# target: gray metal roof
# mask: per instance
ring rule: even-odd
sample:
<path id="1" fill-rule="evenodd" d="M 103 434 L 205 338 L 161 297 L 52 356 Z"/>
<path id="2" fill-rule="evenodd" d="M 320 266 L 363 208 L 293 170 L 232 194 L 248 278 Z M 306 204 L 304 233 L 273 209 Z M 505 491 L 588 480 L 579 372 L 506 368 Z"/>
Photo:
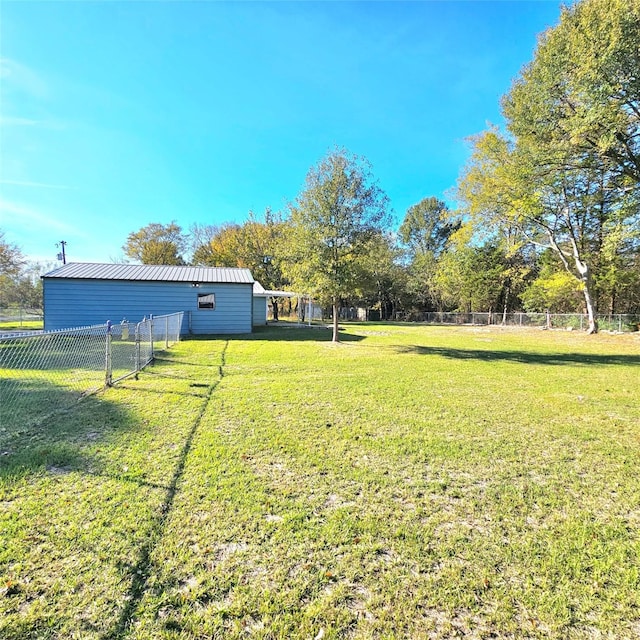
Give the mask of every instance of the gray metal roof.
<path id="1" fill-rule="evenodd" d="M 226 283 L 251 284 L 254 280 L 249 269 L 241 268 L 185 266 L 84 263 L 69 263 L 44 275 L 43 278 L 91 279 L 102 280 L 150 281 L 171 282 Z"/>

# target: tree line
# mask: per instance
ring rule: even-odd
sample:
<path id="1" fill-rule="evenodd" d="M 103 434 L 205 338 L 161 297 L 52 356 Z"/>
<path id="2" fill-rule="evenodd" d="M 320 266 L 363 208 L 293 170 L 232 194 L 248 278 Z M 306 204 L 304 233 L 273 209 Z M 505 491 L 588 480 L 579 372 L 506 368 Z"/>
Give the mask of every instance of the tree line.
<path id="1" fill-rule="evenodd" d="M 591 333 L 597 331 L 596 313 L 640 313 L 640 35 L 640 3 L 623 0 L 585 0 L 563 8 L 559 24 L 541 35 L 532 61 L 524 67 L 501 102 L 505 128 L 492 127 L 470 139 L 471 153 L 452 194 L 458 206 L 453 211 L 438 197 L 428 196 L 408 209 L 397 231 L 391 231 L 388 199 L 374 179 L 368 161 L 336 148 L 309 171 L 303 191 L 284 213 L 267 210 L 259 220 L 251 213 L 246 223 L 209 226 L 194 225 L 185 236 L 177 225 L 150 225 L 130 235 L 124 248 L 128 256 L 139 261 L 183 263 L 190 247 L 192 264 L 249 267 L 266 288 L 293 288 L 313 295 L 327 305 L 352 304 L 378 308 L 382 319 L 430 310 L 509 312 L 516 311 L 586 312 Z"/>
<path id="2" fill-rule="evenodd" d="M 42 284 L 39 277 L 40 270 L 38 265 L 29 263 L 18 246 L 6 240 L 4 231 L 0 230 L 0 310 L 12 307 L 21 308 L 42 309 Z"/>
<path id="3" fill-rule="evenodd" d="M 186 231 L 176 224 L 153 223 L 129 235 L 123 248 L 128 259 L 149 264 L 187 264 L 249 268 L 265 289 L 287 289 L 310 295 L 333 310 L 335 338 L 337 334 L 337 308 L 344 304 L 378 309 L 381 318 L 411 317 L 429 310 L 506 313 L 517 311 L 584 312 L 589 316 L 589 332 L 597 331 L 596 313 L 640 313 L 640 20 L 640 3 L 626 0 L 583 0 L 562 9 L 559 24 L 541 35 L 532 61 L 523 68 L 501 101 L 505 127 L 492 126 L 469 140 L 471 154 L 451 195 L 456 204 L 451 210 L 440 197 L 429 195 L 408 209 L 398 227 L 393 226 L 389 200 L 375 179 L 368 160 L 335 147 L 309 171 L 303 190 L 285 211 L 249 213 L 246 222 L 215 225 L 194 224 Z"/>

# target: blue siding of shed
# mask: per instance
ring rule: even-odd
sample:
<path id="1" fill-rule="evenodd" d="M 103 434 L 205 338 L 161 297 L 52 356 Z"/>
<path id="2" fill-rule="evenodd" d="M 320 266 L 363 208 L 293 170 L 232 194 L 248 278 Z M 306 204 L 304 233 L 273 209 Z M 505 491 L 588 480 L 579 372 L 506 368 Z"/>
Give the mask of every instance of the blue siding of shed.
<path id="1" fill-rule="evenodd" d="M 107 319 L 116 324 L 124 318 L 131 322 L 139 322 L 144 316 L 169 314 L 181 311 L 185 312 L 182 333 L 188 333 L 190 324 L 192 333 L 197 334 L 251 333 L 252 323 L 252 284 L 216 283 L 193 287 L 190 283 L 172 282 L 126 281 L 44 278 L 45 331 L 106 323 Z M 198 294 L 215 293 L 216 305 L 214 310 L 197 308 Z"/>
<path id="2" fill-rule="evenodd" d="M 267 299 L 264 297 L 257 297 L 257 296 L 253 298 L 253 326 L 262 326 L 267 324 Z"/>

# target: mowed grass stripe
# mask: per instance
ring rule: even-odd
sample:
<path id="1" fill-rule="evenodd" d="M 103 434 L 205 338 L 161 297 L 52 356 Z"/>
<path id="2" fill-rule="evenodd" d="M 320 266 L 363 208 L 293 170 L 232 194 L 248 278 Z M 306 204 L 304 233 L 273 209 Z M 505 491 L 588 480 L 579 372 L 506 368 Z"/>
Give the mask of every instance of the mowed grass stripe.
<path id="1" fill-rule="evenodd" d="M 195 437 L 213 393 L 224 376 L 225 353 L 228 345 L 228 341 L 222 349 L 218 369 L 218 377 L 212 380 L 207 388 L 206 400 L 202 405 L 185 439 L 170 482 L 167 487 L 165 497 L 158 516 L 140 552 L 138 561 L 132 571 L 130 585 L 126 603 L 113 630 L 106 632 L 104 638 L 120 638 L 126 635 L 148 583 L 149 577 L 153 569 L 151 558 L 156 546 L 162 539 L 167 520 L 170 517 L 178 485 L 182 478 L 187 460 Z M 179 377 L 165 372 L 164 375 L 174 379 Z M 192 386 L 206 386 L 202 383 L 192 383 Z"/>
<path id="2" fill-rule="evenodd" d="M 201 418 L 161 532 L 149 553 L 144 588 L 128 606 L 126 580 L 117 586 L 109 575 L 130 576 L 165 493 L 148 485 L 139 501 L 137 538 L 127 541 L 131 565 L 119 574 L 110 559 L 99 556 L 83 589 L 88 594 L 105 574 L 107 592 L 90 604 L 78 595 L 63 600 L 45 580 L 52 567 L 39 569 L 52 637 L 102 637 L 114 631 L 126 638 L 446 638 L 450 637 L 633 638 L 638 636 L 640 541 L 638 454 L 640 344 L 636 336 L 585 336 L 580 334 L 366 324 L 348 326 L 343 344 L 331 345 L 322 330 L 267 329 L 228 343 L 224 376 Z M 198 386 L 214 379 L 223 341 L 195 340 L 181 343 L 142 378 L 104 396 L 111 404 L 124 401 L 136 416 L 165 415 L 174 426 L 152 417 L 158 448 L 151 446 L 148 466 L 134 465 L 138 479 L 155 485 L 165 469 L 165 486 L 179 454 L 162 459 L 162 443 L 177 428 L 183 443 L 206 389 Z M 43 635 L 20 568 L 38 564 L 22 533 L 12 547 L 24 560 L 12 564 L 14 584 L 0 600 L 9 616 L 3 624 L 16 638 Z M 42 474 L 38 471 L 11 480 L 8 511 L 20 516 L 15 494 L 34 492 Z M 123 514 L 116 509 L 111 528 L 97 529 L 105 550 L 122 543 Z M 103 445 L 102 458 L 137 459 L 132 437 L 131 450 Z M 69 547 L 48 540 L 62 561 L 74 556 Z M 84 619 L 96 620 L 101 612 L 106 622 L 91 628 Z M 130 626 L 117 624 L 127 606 Z M 31 516 L 43 515 L 35 498 Z M 51 499 L 48 509 L 62 510 L 62 504 Z"/>
<path id="3" fill-rule="evenodd" d="M 138 383 L 132 381 L 85 400 L 75 410 L 30 428 L 3 421 L 0 450 L 7 453 L 0 460 L 0 576 L 0 638 L 93 638 L 113 636 L 136 594 L 132 592 L 141 569 L 141 556 L 157 536 L 158 523 L 165 517 L 168 493 L 184 453 L 185 442 L 208 396 L 208 387 L 217 379 L 222 343 L 210 343 L 204 365 L 181 365 L 181 372 L 166 366 L 161 391 L 152 373 L 144 374 Z M 193 386 L 193 379 L 207 381 L 206 387 Z M 216 362 L 215 374 L 211 373 L 208 361 Z"/>
<path id="4" fill-rule="evenodd" d="M 582 364 L 576 354 L 586 337 L 538 333 L 523 334 L 382 327 L 380 333 L 337 346 L 294 339 L 287 343 L 258 339 L 231 342 L 224 386 L 212 402 L 173 513 L 175 532 L 158 547 L 155 565 L 164 568 L 144 600 L 135 638 L 183 636 L 290 638 L 450 637 L 458 633 L 523 637 L 589 637 L 598 632 L 633 638 L 637 633 L 638 571 L 637 505 L 640 494 L 634 466 L 637 453 L 637 342 L 598 338 L 601 351 L 584 341 L 597 364 Z M 448 344 L 450 350 L 490 350 L 482 341 L 492 340 L 491 351 L 508 353 L 491 366 L 481 358 L 423 354 L 402 345 Z M 571 356 L 562 364 L 562 348 Z"/>

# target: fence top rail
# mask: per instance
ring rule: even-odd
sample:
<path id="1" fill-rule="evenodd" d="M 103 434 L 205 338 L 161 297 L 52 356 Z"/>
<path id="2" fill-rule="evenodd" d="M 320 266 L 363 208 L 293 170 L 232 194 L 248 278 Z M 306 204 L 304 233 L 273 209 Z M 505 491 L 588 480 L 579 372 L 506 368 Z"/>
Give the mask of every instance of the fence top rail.
<path id="1" fill-rule="evenodd" d="M 44 330 L 27 330 L 23 331 L 15 330 L 16 331 L 11 330 L 9 331 L 0 332 L 0 341 L 7 339 L 16 338 L 23 338 L 27 337 L 40 336 L 44 334 Z"/>
<path id="2" fill-rule="evenodd" d="M 27 338 L 33 338 L 45 336 L 64 335 L 75 335 L 89 332 L 95 335 L 107 334 L 111 328 L 112 329 L 123 324 L 140 326 L 144 323 L 162 319 L 166 319 L 181 318 L 185 312 L 175 312 L 175 313 L 156 316 L 150 315 L 145 317 L 138 322 L 128 321 L 124 321 L 120 323 L 113 323 L 109 321 L 103 324 L 89 325 L 78 327 L 73 327 L 48 331 L 41 330 L 25 331 L 12 331 L 0 332 L 0 341 L 18 338 L 22 339 Z"/>
<path id="3" fill-rule="evenodd" d="M 161 319 L 167 319 L 182 317 L 184 314 L 183 310 L 179 312 L 175 312 L 170 314 L 158 315 L 149 314 L 138 321 L 134 320 L 128 320 L 127 318 L 123 318 L 121 321 L 115 322 L 111 322 L 112 326 L 127 324 L 140 324 L 146 322 L 153 321 Z"/>
<path id="4" fill-rule="evenodd" d="M 175 312 L 170 314 L 158 315 L 153 315 L 146 319 L 154 319 L 152 320 L 160 319 L 176 317 L 181 316 L 185 313 L 181 311 L 182 312 Z"/>
<path id="5" fill-rule="evenodd" d="M 54 336 L 75 335 L 81 333 L 90 333 L 94 335 L 100 335 L 107 332 L 107 324 L 102 325 L 91 325 L 80 327 L 47 331 L 40 330 L 9 333 L 4 333 L 0 334 L 0 340 L 20 337 L 21 339 L 28 338 L 36 338 L 46 336 Z"/>

